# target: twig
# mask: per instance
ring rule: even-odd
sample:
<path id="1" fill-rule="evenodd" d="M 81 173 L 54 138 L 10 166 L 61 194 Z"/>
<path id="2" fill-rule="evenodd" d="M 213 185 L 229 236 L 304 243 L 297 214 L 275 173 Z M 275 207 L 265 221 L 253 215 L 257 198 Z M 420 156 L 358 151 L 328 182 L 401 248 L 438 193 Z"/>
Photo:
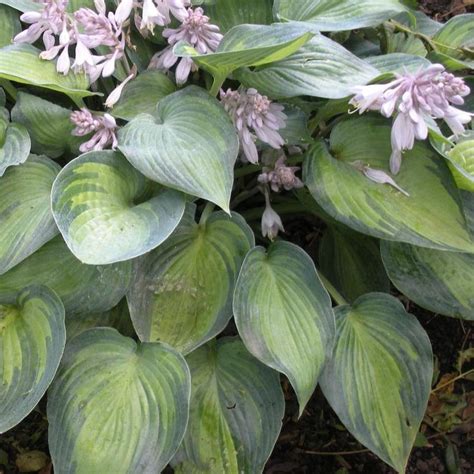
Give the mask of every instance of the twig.
<path id="1" fill-rule="evenodd" d="M 471 369 L 466 372 L 462 373 L 445 383 L 437 387 L 430 392 L 432 393 L 436 392 L 439 390 L 445 387 L 450 385 L 457 380 L 464 378 L 468 375 L 472 373 L 474 373 L 474 369 Z"/>

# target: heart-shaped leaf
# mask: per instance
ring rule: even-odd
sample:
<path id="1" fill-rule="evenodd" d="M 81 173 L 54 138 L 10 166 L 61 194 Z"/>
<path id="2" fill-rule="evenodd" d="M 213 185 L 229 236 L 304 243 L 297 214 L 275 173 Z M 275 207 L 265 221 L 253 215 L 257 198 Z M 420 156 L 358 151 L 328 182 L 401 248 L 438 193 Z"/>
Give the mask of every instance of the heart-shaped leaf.
<path id="1" fill-rule="evenodd" d="M 40 286 L 30 286 L 20 291 L 14 304 L 0 306 L 0 435 L 17 424 L 30 413 L 40 400 L 51 382 L 57 370 L 63 352 L 66 339 L 64 317 L 64 308 L 59 298 L 48 288 Z"/>
<path id="2" fill-rule="evenodd" d="M 248 350 L 263 363 L 286 375 L 294 388 L 298 398 L 301 414 L 315 389 L 321 369 L 333 346 L 335 329 L 334 316 L 331 306 L 331 300 L 320 280 L 312 260 L 300 247 L 287 242 L 277 242 L 271 246 L 267 253 L 263 247 L 257 247 L 249 252 L 242 267 L 236 286 L 234 297 L 234 315 L 239 332 Z"/>
<path id="3" fill-rule="evenodd" d="M 235 473 L 261 473 L 281 430 L 284 407 L 284 400 L 277 373 L 266 367 L 248 353 L 241 341 L 237 338 L 224 338 L 200 348 L 187 357 L 192 377 L 192 392 L 189 423 L 183 443 L 172 461 L 176 474 Z"/>
<path id="4" fill-rule="evenodd" d="M 123 336 L 134 337 L 135 333 L 129 312 L 127 303 L 124 298 L 117 306 L 105 312 L 96 313 L 66 314 L 66 334 L 68 342 L 74 337 L 89 329 L 100 327 L 111 327 L 117 329 Z"/>
<path id="5" fill-rule="evenodd" d="M 47 158 L 31 155 L 27 161 L 21 165 L 9 168 L 0 179 L 0 275 L 4 273 L 22 261 L 55 236 L 58 232 L 50 208 L 50 195 L 53 182 L 60 169 L 59 165 Z"/>
<path id="6" fill-rule="evenodd" d="M 52 194 L 52 207 L 55 220 L 69 248 L 80 261 L 94 265 L 103 265 L 131 259 L 155 248 L 169 236 L 178 224 L 184 212 L 185 203 L 183 195 L 173 190 L 160 189 L 157 195 L 153 191 L 153 184 L 147 180 L 130 165 L 120 153 L 109 151 L 98 151 L 84 154 L 69 163 L 60 173 L 54 183 Z"/>
<path id="7" fill-rule="evenodd" d="M 272 4 L 272 0 L 261 0 L 257 2 L 253 0 L 219 0 L 206 6 L 206 14 L 212 19 L 212 23 L 218 25 L 222 32 L 226 32 L 235 26 L 246 24 L 256 24 L 263 25 L 272 23 L 273 19 Z"/>
<path id="8" fill-rule="evenodd" d="M 392 186 L 374 183 L 364 176 L 352 163 L 359 162 L 387 172 L 391 152 L 390 125 L 386 120 L 367 116 L 342 122 L 333 129 L 330 140 L 330 149 L 322 142 L 315 143 L 305 159 L 304 178 L 314 198 L 330 215 L 357 231 L 388 240 L 400 241 L 438 249 L 474 252 L 474 242 L 469 232 L 460 206 L 459 195 L 445 163 L 424 143 L 418 142 L 413 150 L 405 153 L 400 173 L 394 178 L 399 186 L 410 195 L 405 195 Z M 353 137 L 364 137 L 359 140 Z"/>
<path id="9" fill-rule="evenodd" d="M 127 297 L 134 326 L 139 337 L 144 341 L 159 341 L 168 343 L 183 353 L 188 353 L 209 340 L 223 330 L 232 316 L 232 295 L 240 267 L 246 254 L 254 245 L 254 235 L 242 217 L 233 213 L 231 218 L 223 212 L 218 212 L 211 215 L 206 222 L 198 225 L 194 220 L 194 206 L 183 221 L 171 237 L 142 261 L 133 284 Z"/>
<path id="10" fill-rule="evenodd" d="M 27 129 L 23 125 L 16 123 L 9 123 L 4 125 L 6 126 L 4 140 L 0 142 L 0 177 L 2 177 L 8 167 L 18 165 L 25 162 L 30 154 L 31 142 Z"/>
<path id="11" fill-rule="evenodd" d="M 392 296 L 380 293 L 370 293 L 358 299 L 352 306 L 341 306 L 336 309 L 337 340 L 332 359 L 325 366 L 320 382 L 324 395 L 349 432 L 384 461 L 401 473 L 405 472 L 405 466 L 427 406 L 433 372 L 432 350 L 428 336 L 414 316 L 405 312 L 403 305 Z"/>
<path id="12" fill-rule="evenodd" d="M 87 90 L 89 86 L 89 84 L 86 74 L 75 74 L 71 72 L 67 75 L 63 75 L 57 72 L 55 62 L 42 60 L 39 56 L 40 50 L 28 44 L 14 44 L 0 49 L 0 78 L 11 80 L 19 83 L 31 85 L 53 90 L 75 97 L 85 97 L 95 94 Z"/>
<path id="13" fill-rule="evenodd" d="M 0 48 L 11 44 L 15 35 L 21 31 L 21 25 L 19 19 L 19 13 L 13 9 L 8 6 L 0 4 Z"/>
<path id="14" fill-rule="evenodd" d="M 183 357 L 167 346 L 157 343 L 139 344 L 110 328 L 99 328 L 86 331 L 71 340 L 68 344 L 56 378 L 48 393 L 49 444 L 55 472 L 73 474 L 109 472 L 116 474 L 140 472 L 145 473 L 161 472 L 175 452 L 183 437 L 187 425 L 190 393 L 190 379 L 189 370 Z"/>
<path id="15" fill-rule="evenodd" d="M 353 301 L 364 294 L 376 291 L 390 293 L 390 282 L 385 271 L 381 258 L 378 242 L 364 235 L 353 232 L 346 228 L 331 226 L 324 232 L 319 249 L 319 266 L 324 275 L 329 279 L 348 301 Z"/>
<path id="16" fill-rule="evenodd" d="M 244 69 L 237 71 L 236 76 L 245 86 L 257 88 L 260 92 L 275 98 L 284 97 L 294 97 L 302 95 L 306 95 L 333 99 L 347 97 L 353 90 L 354 86 L 365 84 L 380 75 L 379 71 L 351 53 L 338 43 L 322 35 L 318 34 L 296 52 L 285 59 L 254 70 Z"/>
<path id="17" fill-rule="evenodd" d="M 33 284 L 39 284 L 47 286 L 56 292 L 63 302 L 67 314 L 71 314 L 106 311 L 115 306 L 126 293 L 132 278 L 132 262 L 128 261 L 106 266 L 100 266 L 86 265 L 77 260 L 67 247 L 62 238 L 58 236 L 50 241 L 22 262 L 4 274 L 0 276 L 0 303 L 12 303 L 15 299 L 16 293 L 26 286 Z"/>
<path id="18" fill-rule="evenodd" d="M 119 101 L 113 108 L 111 113 L 116 117 L 126 120 L 131 120 L 141 113 L 153 114 L 157 105 L 161 99 L 170 94 L 175 92 L 176 88 L 173 83 L 166 75 L 159 71 L 149 70 L 142 73 L 136 78 L 126 85 L 122 93 Z"/>
<path id="19" fill-rule="evenodd" d="M 366 27 L 375 26 L 407 9 L 402 0 L 279 0 L 275 0 L 274 7 L 275 15 L 282 20 L 294 20 L 308 23 L 314 31 L 343 31 Z"/>
<path id="20" fill-rule="evenodd" d="M 218 83 L 222 83 L 231 73 L 239 68 L 262 65 L 281 60 L 297 51 L 302 46 L 313 36 L 305 25 L 285 24 L 281 23 L 272 25 L 239 25 L 234 27 L 224 36 L 215 53 L 200 54 L 191 46 L 184 42 L 179 42 L 174 48 L 174 53 L 178 56 L 193 58 L 195 63 L 212 74 Z"/>
<path id="21" fill-rule="evenodd" d="M 119 147 L 131 164 L 149 178 L 164 185 L 177 189 L 186 193 L 212 201 L 224 209 L 228 210 L 233 181 L 233 168 L 238 154 L 239 144 L 235 129 L 228 114 L 218 101 L 201 88 L 192 86 L 168 96 L 160 101 L 153 115 L 147 114 L 139 115 L 119 132 Z"/>
<path id="22" fill-rule="evenodd" d="M 84 141 L 83 137 L 76 137 L 71 134 L 74 126 L 70 120 L 71 111 L 58 105 L 27 93 L 19 92 L 17 98 L 15 105 L 12 110 L 12 120 L 23 125 L 27 128 L 31 138 L 31 145 L 33 153 L 44 154 L 52 158 L 57 158 L 66 153 L 79 154 L 79 145 Z"/>
<path id="23" fill-rule="evenodd" d="M 450 316 L 463 318 L 469 320 L 474 320 L 474 255 L 462 253 L 440 251 L 394 242 L 382 242 L 382 257 L 390 278 L 397 288 L 417 304 L 434 312 Z"/>

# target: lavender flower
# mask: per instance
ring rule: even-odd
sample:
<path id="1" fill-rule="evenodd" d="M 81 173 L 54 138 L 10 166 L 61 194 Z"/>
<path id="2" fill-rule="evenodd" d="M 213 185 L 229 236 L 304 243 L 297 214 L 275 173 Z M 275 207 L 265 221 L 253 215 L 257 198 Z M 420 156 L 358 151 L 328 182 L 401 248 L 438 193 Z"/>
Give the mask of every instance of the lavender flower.
<path id="1" fill-rule="evenodd" d="M 278 104 L 271 102 L 266 96 L 262 96 L 256 89 L 251 88 L 247 90 L 233 91 L 229 89 L 225 92 L 221 90 L 220 97 L 222 103 L 231 116 L 238 132 L 242 149 L 247 160 L 252 163 L 258 163 L 258 151 L 255 143 L 257 138 L 275 149 L 281 148 L 284 144 L 284 140 L 278 132 L 281 129 L 286 127 L 287 116 L 283 113 L 284 107 Z"/>
<path id="2" fill-rule="evenodd" d="M 140 24 L 140 30 L 144 30 L 146 29 L 153 33 L 155 25 L 162 26 L 168 25 L 171 21 L 171 14 L 180 21 L 184 21 L 188 14 L 185 9 L 191 5 L 190 0 L 143 0 L 142 5 L 142 16 Z"/>
<path id="3" fill-rule="evenodd" d="M 304 187 L 303 182 L 294 173 L 301 168 L 286 165 L 286 157 L 283 151 L 272 168 L 264 167 L 262 172 L 258 178 L 258 181 L 263 184 L 268 184 L 274 192 L 279 192 L 283 189 L 287 191 L 294 189 L 298 189 Z"/>
<path id="4" fill-rule="evenodd" d="M 163 37 L 168 39 L 169 46 L 153 57 L 150 63 L 150 68 L 165 70 L 169 70 L 180 59 L 179 63 L 176 70 L 176 80 L 177 84 L 185 84 L 190 73 L 198 69 L 191 58 L 179 58 L 173 52 L 173 46 L 180 41 L 185 41 L 194 47 L 199 53 L 204 54 L 215 51 L 223 37 L 219 32 L 219 27 L 209 23 L 209 17 L 205 16 L 202 8 L 193 9 L 189 8 L 186 13 L 186 17 L 182 22 L 181 26 L 176 29 L 166 28 L 163 32 Z"/>
<path id="5" fill-rule="evenodd" d="M 261 225 L 262 235 L 268 238 L 273 241 L 278 235 L 280 231 L 284 232 L 283 224 L 281 219 L 277 212 L 272 208 L 270 201 L 268 189 L 266 186 L 264 192 L 265 196 L 266 206 L 262 216 Z"/>
<path id="6" fill-rule="evenodd" d="M 106 113 L 102 116 L 94 115 L 86 108 L 82 108 L 81 110 L 72 112 L 70 118 L 76 128 L 72 131 L 72 135 L 82 137 L 94 133 L 91 138 L 80 146 L 80 152 L 85 152 L 102 150 L 111 145 L 114 150 L 117 146 L 116 130 L 118 128 L 114 117 Z"/>
<path id="7" fill-rule="evenodd" d="M 433 64 L 426 69 L 413 74 L 406 73 L 403 75 L 397 74 L 396 79 L 387 84 L 379 84 L 356 87 L 356 95 L 349 101 L 362 113 L 368 110 L 376 110 L 386 117 L 390 117 L 395 113 L 391 136 L 392 152 L 390 160 L 390 168 L 393 174 L 398 173 L 401 163 L 402 152 L 413 148 L 415 139 L 422 140 L 427 138 L 429 121 L 433 119 L 443 119 L 456 135 L 464 132 L 464 125 L 470 122 L 472 115 L 453 106 L 463 104 L 465 96 L 469 94 L 470 90 L 463 80 L 445 71 L 444 67 L 439 64 Z"/>
<path id="8" fill-rule="evenodd" d="M 31 11 L 23 13 L 20 18 L 24 23 L 31 24 L 28 28 L 14 37 L 14 42 L 19 43 L 33 43 L 38 40 L 41 36 L 46 49 L 52 48 L 55 44 L 55 35 L 59 35 L 68 28 L 68 19 L 66 11 L 68 0 L 41 0 L 42 7 L 41 11 Z"/>

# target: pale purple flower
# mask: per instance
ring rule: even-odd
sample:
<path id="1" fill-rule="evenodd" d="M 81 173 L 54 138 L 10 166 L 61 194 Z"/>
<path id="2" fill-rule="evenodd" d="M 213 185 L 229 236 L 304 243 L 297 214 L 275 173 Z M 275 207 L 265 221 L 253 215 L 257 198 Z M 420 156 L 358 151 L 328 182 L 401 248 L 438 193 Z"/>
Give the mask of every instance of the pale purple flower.
<path id="1" fill-rule="evenodd" d="M 177 84 L 184 84 L 187 80 L 190 73 L 198 69 L 192 59 L 187 57 L 180 58 L 173 53 L 173 46 L 180 41 L 184 41 L 191 45 L 201 54 L 206 54 L 216 50 L 223 36 L 220 34 L 218 26 L 209 23 L 209 17 L 205 16 L 202 8 L 188 8 L 186 17 L 177 29 L 165 28 L 162 36 L 168 39 L 169 46 L 154 56 L 150 63 L 150 68 L 164 70 L 168 70 L 172 67 L 179 61 L 176 71 L 176 80 Z"/>
<path id="2" fill-rule="evenodd" d="M 266 206 L 262 216 L 261 225 L 262 235 L 268 238 L 273 241 L 277 237 L 279 232 L 284 232 L 284 227 L 281 219 L 277 212 L 273 209 L 271 205 L 270 200 L 268 193 L 268 189 L 265 189 L 265 196 Z"/>
<path id="3" fill-rule="evenodd" d="M 188 15 L 186 10 L 191 4 L 190 0 L 144 0 L 141 4 L 142 8 L 142 13 L 140 26 L 140 30 L 144 30 L 146 29 L 153 33 L 155 25 L 162 26 L 168 25 L 171 21 L 171 15 L 180 21 L 184 21 Z"/>
<path id="4" fill-rule="evenodd" d="M 110 146 L 115 149 L 118 143 L 116 137 L 117 125 L 115 119 L 110 114 L 98 115 L 94 115 L 86 108 L 82 108 L 81 110 L 72 112 L 70 117 L 71 121 L 75 126 L 72 135 L 82 137 L 94 133 L 91 138 L 80 146 L 80 152 L 85 152 L 102 150 Z"/>
<path id="5" fill-rule="evenodd" d="M 389 174 L 382 170 L 376 169 L 371 168 L 370 166 L 366 165 L 359 161 L 352 163 L 356 168 L 364 174 L 367 178 L 376 183 L 383 184 L 387 184 L 393 187 L 406 196 L 409 197 L 409 193 L 402 189 Z"/>
<path id="6" fill-rule="evenodd" d="M 131 80 L 135 78 L 137 73 L 136 66 L 133 67 L 132 73 L 109 94 L 105 102 L 105 106 L 108 108 L 113 108 L 114 105 L 119 101 L 122 94 L 124 88 Z"/>
<path id="7" fill-rule="evenodd" d="M 281 148 L 285 143 L 278 130 L 285 128 L 287 117 L 283 112 L 284 107 L 271 101 L 266 96 L 260 95 L 256 89 L 250 88 L 237 91 L 229 89 L 225 92 L 221 90 L 220 95 L 221 101 L 227 111 L 230 115 L 238 132 L 242 149 L 247 160 L 252 163 L 258 163 L 258 151 L 255 143 L 257 138 L 275 149 Z"/>
<path id="8" fill-rule="evenodd" d="M 68 17 L 66 11 L 68 0 L 41 0 L 42 8 L 40 11 L 31 11 L 23 13 L 20 17 L 21 21 L 30 25 L 27 29 L 15 36 L 14 43 L 33 43 L 38 40 L 41 36 L 46 49 L 52 48 L 55 44 L 55 40 L 54 36 L 59 35 L 68 27 Z"/>
<path id="9" fill-rule="evenodd" d="M 465 96 L 469 94 L 470 90 L 463 80 L 445 71 L 444 65 L 434 64 L 427 68 L 414 74 L 406 73 L 402 75 L 396 73 L 396 78 L 388 84 L 377 84 L 365 86 L 360 86 L 355 89 L 356 95 L 351 99 L 350 103 L 355 106 L 360 113 L 370 110 L 376 110 L 386 117 L 395 116 L 391 135 L 392 153 L 390 161 L 390 167 L 393 174 L 398 173 L 401 163 L 402 151 L 413 149 L 415 140 L 423 140 L 427 138 L 429 121 L 433 119 L 443 119 L 456 135 L 464 132 L 464 126 L 471 121 L 472 115 L 453 106 L 463 104 Z"/>
<path id="10" fill-rule="evenodd" d="M 268 167 L 264 167 L 262 172 L 258 178 L 258 181 L 263 184 L 268 184 L 274 192 L 279 192 L 283 189 L 287 191 L 294 189 L 298 189 L 304 186 L 302 181 L 295 174 L 300 168 L 298 167 L 286 165 L 286 157 L 283 152 L 272 168 Z"/>

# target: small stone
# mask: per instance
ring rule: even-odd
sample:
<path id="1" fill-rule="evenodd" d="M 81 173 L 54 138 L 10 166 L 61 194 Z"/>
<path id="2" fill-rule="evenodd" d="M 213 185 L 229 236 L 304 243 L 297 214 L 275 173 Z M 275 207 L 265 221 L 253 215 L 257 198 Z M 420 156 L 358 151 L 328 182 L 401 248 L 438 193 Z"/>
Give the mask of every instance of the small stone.
<path id="1" fill-rule="evenodd" d="M 40 470 L 46 466 L 49 460 L 48 456 L 43 452 L 37 450 L 33 450 L 28 452 L 22 453 L 17 456 L 16 463 L 19 472 L 35 472 Z"/>

